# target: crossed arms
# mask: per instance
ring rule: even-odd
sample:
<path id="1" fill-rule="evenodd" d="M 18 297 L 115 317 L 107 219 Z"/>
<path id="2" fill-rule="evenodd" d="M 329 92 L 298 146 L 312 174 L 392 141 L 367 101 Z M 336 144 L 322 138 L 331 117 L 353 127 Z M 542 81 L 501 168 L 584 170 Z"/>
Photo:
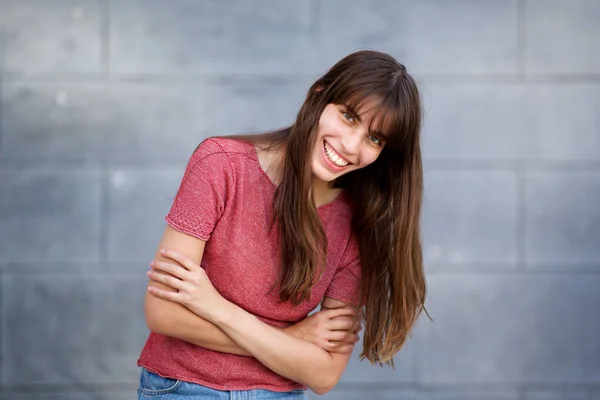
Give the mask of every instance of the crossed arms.
<path id="1" fill-rule="evenodd" d="M 340 301 L 325 297 L 321 311 L 290 327 L 281 329 L 269 325 L 232 303 L 217 302 L 210 315 L 196 312 L 181 304 L 166 299 L 174 293 L 167 293 L 162 297 L 151 291 L 146 293 L 145 306 L 146 321 L 150 330 L 156 333 L 180 339 L 211 350 L 254 357 L 274 372 L 309 387 L 317 394 L 326 393 L 336 385 L 348 362 L 357 337 L 351 330 L 356 329 L 355 310 Z M 193 264 L 199 266 L 204 252 L 205 242 L 167 226 L 158 249 L 169 249 L 187 257 L 188 270 L 193 270 Z M 170 271 L 167 263 L 183 265 L 185 261 L 175 262 L 173 258 L 157 252 L 154 263 L 161 264 L 162 273 L 152 275 L 148 286 L 170 292 L 176 292 L 171 285 L 174 278 L 164 271 Z"/>

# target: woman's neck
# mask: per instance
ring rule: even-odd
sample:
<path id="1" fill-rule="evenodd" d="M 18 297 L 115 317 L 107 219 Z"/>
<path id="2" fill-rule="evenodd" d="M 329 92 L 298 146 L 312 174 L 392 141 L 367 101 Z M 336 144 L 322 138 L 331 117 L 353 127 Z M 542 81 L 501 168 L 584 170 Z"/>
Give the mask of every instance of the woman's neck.
<path id="1" fill-rule="evenodd" d="M 275 148 L 264 147 L 260 145 L 255 145 L 259 163 L 263 170 L 275 185 L 278 187 L 283 176 L 283 170 L 282 163 L 284 151 L 283 145 Z"/>
<path id="2" fill-rule="evenodd" d="M 261 146 L 256 146 L 259 162 L 263 170 L 271 180 L 273 182 L 278 186 L 283 178 L 283 160 L 285 149 L 283 145 L 276 148 L 269 149 Z M 332 182 L 323 181 L 315 178 L 313 180 L 311 188 L 316 207 L 317 207 L 333 202 L 342 190 L 338 188 L 334 188 Z"/>
<path id="3" fill-rule="evenodd" d="M 314 178 L 312 184 L 312 188 L 313 196 L 315 203 L 316 207 L 317 207 L 333 202 L 337 197 L 340 193 L 342 189 L 338 188 L 334 188 L 332 182 L 327 182 Z"/>

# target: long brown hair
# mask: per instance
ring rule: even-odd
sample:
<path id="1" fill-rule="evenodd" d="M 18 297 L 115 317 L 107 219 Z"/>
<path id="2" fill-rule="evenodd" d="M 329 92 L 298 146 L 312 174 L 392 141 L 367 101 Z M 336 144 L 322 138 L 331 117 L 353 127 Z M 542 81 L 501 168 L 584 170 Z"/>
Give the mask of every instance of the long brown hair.
<path id="1" fill-rule="evenodd" d="M 423 185 L 423 178 L 420 145 L 421 113 L 419 93 L 415 82 L 403 65 L 385 53 L 364 50 L 350 54 L 337 63 L 312 85 L 292 127 L 260 135 L 239 137 L 252 142 L 268 143 L 272 147 L 285 145 L 281 181 L 274 198 L 274 218 L 278 225 L 281 255 L 280 296 L 282 301 L 292 301 L 295 305 L 309 298 L 311 289 L 318 280 L 323 269 L 327 243 L 311 192 L 312 176 L 310 157 L 316 141 L 318 121 L 327 104 L 346 104 L 350 109 L 361 111 L 367 102 L 375 103 L 370 124 L 374 130 L 385 132 L 389 137 L 378 159 L 367 167 L 353 171 L 338 178 L 333 185 L 345 189 L 355 206 L 352 224 L 360 249 L 362 265 L 361 297 L 364 301 L 365 330 L 362 356 L 374 363 L 391 363 L 393 357 L 405 343 L 424 307 L 426 285 L 422 262 L 422 250 L 420 234 L 420 220 Z"/>

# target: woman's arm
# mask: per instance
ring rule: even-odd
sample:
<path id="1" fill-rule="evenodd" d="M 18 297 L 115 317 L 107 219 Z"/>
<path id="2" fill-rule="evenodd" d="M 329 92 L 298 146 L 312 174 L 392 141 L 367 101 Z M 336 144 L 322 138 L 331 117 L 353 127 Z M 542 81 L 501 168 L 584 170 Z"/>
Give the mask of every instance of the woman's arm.
<path id="1" fill-rule="evenodd" d="M 238 345 L 218 327 L 195 314 L 183 305 L 161 299 L 147 292 L 145 299 L 145 315 L 148 328 L 153 332 L 183 340 L 211 350 L 241 355 L 251 355 Z M 186 255 L 200 266 L 206 242 L 189 235 L 182 233 L 167 225 L 160 243 L 159 248 L 169 248 Z M 150 280 L 149 285 L 165 290 L 176 291 L 172 287 Z M 167 260 L 158 251 L 155 260 Z"/>
<path id="2" fill-rule="evenodd" d="M 315 345 L 293 337 L 266 324 L 244 310 L 231 303 L 214 321 L 227 335 L 267 367 L 278 374 L 308 386 L 317 394 L 323 394 L 331 390 L 337 383 L 348 363 L 351 353 L 341 354 L 328 352 Z M 330 308 L 343 308 L 345 304 L 330 298 L 326 298 L 323 303 L 323 307 Z"/>
<path id="3" fill-rule="evenodd" d="M 153 266 L 153 271 L 149 272 L 150 278 L 178 290 L 176 292 L 163 290 L 150 286 L 150 293 L 163 299 L 182 304 L 198 315 L 215 324 L 240 346 L 274 372 L 305 385 L 320 394 L 325 393 L 334 387 L 348 363 L 351 353 L 342 354 L 330 353 L 315 345 L 293 337 L 265 323 L 241 308 L 223 298 L 211 284 L 204 270 L 193 260 L 173 251 L 167 251 L 161 254 L 177 263 L 156 262 Z M 329 308 L 343 307 L 346 305 L 334 299 L 326 298 L 322 307 Z M 336 340 L 347 332 L 339 331 L 331 332 L 330 340 Z M 352 321 L 347 321 L 349 330 L 352 328 Z M 163 273 L 168 273 L 173 276 L 168 276 Z"/>
<path id="4" fill-rule="evenodd" d="M 218 327 L 212 323 L 200 317 L 182 305 L 174 302 L 164 300 L 147 292 L 145 299 L 145 313 L 147 325 L 152 332 L 175 338 L 215 351 L 247 356 L 252 355 L 240 346 Z M 343 329 L 351 314 L 346 310 L 339 312 L 332 312 L 326 311 L 315 314 L 298 323 L 281 330 L 297 338 L 314 343 L 332 352 L 343 353 L 352 352 L 354 343 L 359 339 L 354 333 L 347 334 L 336 341 L 327 340 L 331 330 L 338 329 Z M 170 248 L 186 255 L 197 264 L 200 265 L 204 250 L 205 242 L 186 234 L 182 233 L 167 225 L 160 243 L 160 248 Z M 155 281 L 150 280 L 149 285 L 166 290 L 174 291 L 175 289 Z M 168 260 L 157 251 L 156 260 Z M 354 325 L 353 329 L 357 331 L 360 327 Z"/>

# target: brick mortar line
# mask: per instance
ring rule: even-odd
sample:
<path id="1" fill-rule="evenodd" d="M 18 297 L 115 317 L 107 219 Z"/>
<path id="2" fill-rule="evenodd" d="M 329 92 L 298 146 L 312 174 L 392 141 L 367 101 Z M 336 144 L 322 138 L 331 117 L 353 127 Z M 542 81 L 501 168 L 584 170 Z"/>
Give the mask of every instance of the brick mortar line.
<path id="1" fill-rule="evenodd" d="M 55 84 L 95 84 L 118 83 L 145 84 L 172 84 L 176 85 L 220 83 L 224 84 L 233 83 L 254 83 L 258 84 L 273 83 L 303 83 L 308 87 L 308 81 L 316 76 L 309 74 L 226 74 L 204 73 L 180 74 L 126 74 L 112 73 L 108 75 L 67 73 L 65 74 L 9 74 L 5 80 L 7 84 L 24 83 Z"/>
<path id="2" fill-rule="evenodd" d="M 428 276 L 455 275 L 472 275 L 483 276 L 504 275 L 527 276 L 560 275 L 600 275 L 600 262 L 592 264 L 589 264 L 579 268 L 577 263 L 560 265 L 541 265 L 529 266 L 525 265 L 523 269 L 519 269 L 518 263 L 508 264 L 503 265 L 498 263 L 472 263 L 452 265 L 450 263 L 446 264 L 430 264 L 426 263 L 426 273 Z"/>
<path id="3" fill-rule="evenodd" d="M 3 68 L 2 64 L 0 64 L 0 159 L 1 161 L 4 151 L 4 145 L 3 122 L 3 109 L 2 105 L 4 104 L 3 98 L 4 100 L 3 94 L 4 82 L 2 70 Z M 0 60 L 3 59 L 3 55 L 0 53 Z M 0 49 L 0 52 L 3 52 L 3 49 Z M 2 381 L 0 379 L 0 386 Z"/>
<path id="4" fill-rule="evenodd" d="M 524 78 L 526 77 L 527 69 L 526 61 L 527 43 L 527 37 L 526 33 L 527 25 L 526 0 L 517 0 L 517 71 L 520 76 Z"/>
<path id="5" fill-rule="evenodd" d="M 297 83 L 308 84 L 317 77 L 318 73 L 314 72 L 300 72 L 294 73 L 255 73 L 239 74 L 235 73 L 223 74 L 209 72 L 187 73 L 147 73 L 135 74 L 117 73 L 103 74 L 69 73 L 25 74 L 6 72 L 4 82 L 8 84 L 19 83 L 76 84 L 135 83 L 163 84 L 242 83 Z M 585 73 L 563 74 L 552 73 L 520 74 L 421 74 L 417 72 L 411 74 L 419 81 L 426 84 L 566 84 L 579 84 L 583 83 L 596 84 L 600 83 L 600 73 Z"/>
<path id="6" fill-rule="evenodd" d="M 5 348 L 6 350 L 5 341 L 5 318 L 6 314 L 4 307 L 3 293 L 6 292 L 3 290 L 4 282 L 4 275 L 0 267 L 0 394 L 3 393 L 4 379 L 4 370 L 6 362 L 5 359 Z M 3 87 L 3 73 L 2 75 L 3 66 L 0 62 L 0 161 L 2 158 L 4 145 L 3 140 Z M 0 60 L 4 60 L 3 54 L 0 54 Z M 4 49 L 0 49 L 0 52 L 4 53 Z"/>
<path id="7" fill-rule="evenodd" d="M 180 157 L 175 157 L 171 159 L 156 159 L 158 158 L 119 160 L 95 159 L 43 159 L 25 158 L 21 159 L 15 158 L 8 158 L 0 159 L 0 167 L 6 170 L 41 169 L 50 169 L 55 168 L 58 170 L 67 169 L 72 172 L 85 171 L 97 171 L 101 172 L 105 169 L 110 171 L 120 169 L 137 168 L 144 167 L 155 168 L 163 172 L 165 169 L 180 170 L 185 167 L 186 163 L 189 158 L 189 153 Z M 77 171 L 70 170 L 72 168 L 77 168 Z"/>
<path id="8" fill-rule="evenodd" d="M 104 168 L 100 173 L 100 208 L 98 211 L 100 215 L 99 240 L 99 259 L 101 264 L 104 265 L 108 264 L 110 223 L 109 219 L 110 215 L 110 194 L 111 190 L 110 185 L 110 169 Z"/>
<path id="9" fill-rule="evenodd" d="M 321 6 L 321 0 L 309 0 L 309 17 L 310 21 L 309 24 L 309 38 L 312 39 L 312 46 L 318 46 L 319 41 L 317 40 L 320 32 L 319 15 L 321 9 L 320 4 Z"/>
<path id="10" fill-rule="evenodd" d="M 419 333 L 419 325 L 415 324 L 408 340 L 410 341 L 411 347 L 409 353 L 412 359 L 410 364 L 413 381 L 412 380 L 413 385 L 419 384 L 422 380 L 420 372 L 422 370 L 420 362 L 418 355 L 423 354 L 422 345 L 422 341 L 414 339 Z M 419 317 L 419 320 L 423 320 L 428 319 L 427 315 L 424 310 Z M 406 348 L 406 343 L 402 349 Z M 335 387 L 339 386 L 339 384 Z"/>
<path id="11" fill-rule="evenodd" d="M 110 4 L 109 0 L 102 0 L 101 5 L 101 9 L 100 16 L 101 14 L 100 33 L 100 72 L 102 76 L 108 77 L 110 74 Z"/>
<path id="12" fill-rule="evenodd" d="M 426 170 L 448 169 L 469 171 L 470 170 L 475 170 L 479 171 L 483 169 L 492 171 L 496 170 L 515 171 L 588 171 L 594 172 L 600 170 L 600 160 L 536 160 L 532 159 L 528 160 L 465 160 L 424 159 L 423 163 Z"/>
<path id="13" fill-rule="evenodd" d="M 111 270 L 99 271 L 98 269 L 82 270 L 56 270 L 52 271 L 42 270 L 17 270 L 13 271 L 7 270 L 0 272 L 4 276 L 38 276 L 69 277 L 78 277 L 86 279 L 107 278 L 127 278 L 133 279 L 142 278 L 142 281 L 148 281 L 145 273 L 148 268 L 144 269 L 144 265 L 148 264 L 140 261 L 141 262 L 135 264 L 140 266 L 140 270 L 137 272 L 131 271 L 125 272 L 121 272 L 117 270 Z"/>
<path id="14" fill-rule="evenodd" d="M 495 391 L 499 392 L 508 391 L 516 393 L 521 392 L 525 394 L 540 391 L 550 391 L 564 393 L 585 391 L 594 393 L 600 389 L 600 384 L 589 384 L 583 383 L 579 384 L 543 383 L 484 383 L 426 384 L 414 382 L 363 382 L 359 383 L 339 382 L 335 389 L 348 390 L 391 390 L 396 389 L 423 392 L 464 392 Z M 115 383 L 97 384 L 91 383 L 69 384 L 23 384 L 5 385 L 4 388 L 9 390 L 13 393 L 63 393 L 67 390 L 80 389 L 73 392 L 84 392 L 98 390 L 109 392 L 118 392 L 137 388 L 137 383 L 130 383 L 119 382 Z"/>
<path id="15" fill-rule="evenodd" d="M 6 339 L 5 340 L 6 335 L 5 328 L 6 325 L 5 320 L 7 314 L 4 308 L 4 292 L 5 294 L 4 285 L 4 274 L 0 268 L 0 394 L 4 393 L 4 371 L 6 363 L 6 353 L 5 351 L 6 347 L 5 343 Z"/>
<path id="16" fill-rule="evenodd" d="M 526 233 L 527 225 L 526 221 L 527 215 L 527 203 L 526 190 L 527 190 L 525 178 L 526 170 L 521 168 L 516 170 L 517 197 L 516 202 L 517 205 L 516 210 L 516 227 L 517 231 L 515 236 L 517 257 L 517 270 L 522 271 L 527 269 L 527 258 Z"/>
<path id="17" fill-rule="evenodd" d="M 522 390 L 526 392 L 545 391 L 573 392 L 582 390 L 589 391 L 595 391 L 600 390 L 600 383 L 543 383 L 535 382 L 513 383 L 508 382 L 502 383 L 479 383 L 473 382 L 447 383 L 425 383 L 413 381 L 411 382 L 362 382 L 358 383 L 348 382 L 341 382 L 337 384 L 336 389 L 358 389 L 399 389 L 412 390 L 424 392 L 433 391 L 463 391 L 467 392 L 472 391 L 490 390 L 499 391 L 507 390 L 515 392 Z"/>
<path id="18" fill-rule="evenodd" d="M 589 172 L 600 172 L 600 160 L 549 160 L 545 161 L 539 160 L 457 160 L 425 159 L 423 163 L 426 172 L 442 170 L 461 171 L 525 171 Z M 178 171 L 185 166 L 185 156 L 166 159 L 153 158 L 134 160 L 83 159 L 54 159 L 0 158 L 0 168 L 7 170 L 18 170 L 55 168 L 59 170 L 70 168 L 76 168 L 80 171 L 101 171 L 105 168 L 109 170 L 146 168 L 167 169 Z"/>
<path id="19" fill-rule="evenodd" d="M 34 394 L 39 393 L 56 394 L 73 392 L 74 393 L 92 393 L 99 390 L 106 393 L 128 391 L 128 390 L 137 389 L 138 385 L 134 383 L 128 383 L 119 382 L 115 383 L 108 383 L 104 384 L 92 383 L 70 384 L 22 384 L 4 385 L 4 393 Z"/>
<path id="20" fill-rule="evenodd" d="M 510 264 L 494 263 L 467 263 L 452 265 L 448 263 L 425 263 L 427 276 L 459 276 L 463 275 L 484 276 L 542 276 L 553 275 L 557 276 L 570 275 L 590 275 L 595 276 L 600 274 L 600 263 L 590 264 L 577 268 L 577 263 L 560 265 L 538 265 L 522 270 L 517 269 L 515 263 Z M 134 277 L 145 272 L 146 258 L 135 261 L 108 261 L 104 263 L 84 262 L 80 263 L 74 262 L 44 262 L 42 268 L 38 262 L 21 263 L 17 262 L 0 262 L 0 273 L 7 275 L 65 275 L 96 276 L 100 277 L 107 276 Z M 131 270 L 121 270 L 125 267 L 140 267 L 139 271 Z"/>

